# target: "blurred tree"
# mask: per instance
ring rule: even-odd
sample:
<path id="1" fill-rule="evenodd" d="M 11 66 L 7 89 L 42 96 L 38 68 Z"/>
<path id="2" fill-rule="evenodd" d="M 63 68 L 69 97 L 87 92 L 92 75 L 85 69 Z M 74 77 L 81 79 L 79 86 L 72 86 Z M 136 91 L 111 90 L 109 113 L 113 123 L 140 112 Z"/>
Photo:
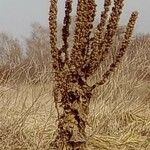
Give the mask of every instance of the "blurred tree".
<path id="1" fill-rule="evenodd" d="M 32 26 L 32 30 L 31 35 L 30 37 L 26 39 L 26 45 L 27 47 L 26 52 L 27 58 L 28 58 L 34 62 L 35 64 L 36 65 L 40 67 L 40 66 L 43 67 L 48 66 L 50 62 L 50 51 L 49 38 L 49 34 L 48 29 L 42 26 L 38 23 L 33 23 Z"/>
<path id="2" fill-rule="evenodd" d="M 18 40 L 19 39 L 14 38 L 9 35 L 5 33 L 0 33 L 0 64 L 1 66 L 6 65 L 10 65 L 8 66 L 13 67 L 20 63 L 22 58 L 22 49 L 20 44 Z"/>

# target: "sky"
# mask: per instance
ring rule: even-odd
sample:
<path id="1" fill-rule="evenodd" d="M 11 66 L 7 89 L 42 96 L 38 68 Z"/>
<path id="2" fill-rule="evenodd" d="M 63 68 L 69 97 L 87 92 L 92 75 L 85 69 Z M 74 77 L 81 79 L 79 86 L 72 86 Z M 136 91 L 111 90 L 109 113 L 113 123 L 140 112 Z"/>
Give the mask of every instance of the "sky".
<path id="1" fill-rule="evenodd" d="M 30 35 L 31 29 L 31 24 L 35 22 L 39 22 L 40 24 L 44 26 L 48 26 L 48 18 L 49 4 L 49 0 L 0 0 L 0 32 L 5 32 L 9 33 L 18 38 L 28 37 Z M 139 18 L 136 27 L 135 31 L 138 32 L 150 33 L 150 16 L 149 18 L 150 12 L 150 0 L 125 0 L 124 12 L 121 18 L 120 24 L 126 24 L 131 13 L 131 12 L 135 10 L 139 11 Z M 65 0 L 58 0 L 58 4 L 59 12 L 58 16 L 59 22 L 62 22 L 62 19 L 64 15 L 64 4 Z M 103 0 L 96 0 L 97 4 L 98 4 L 97 11 L 99 15 L 102 10 L 102 8 Z M 73 0 L 75 2 L 73 6 L 76 6 L 76 4 L 77 0 Z M 75 15 L 75 7 L 74 8 L 73 15 Z"/>

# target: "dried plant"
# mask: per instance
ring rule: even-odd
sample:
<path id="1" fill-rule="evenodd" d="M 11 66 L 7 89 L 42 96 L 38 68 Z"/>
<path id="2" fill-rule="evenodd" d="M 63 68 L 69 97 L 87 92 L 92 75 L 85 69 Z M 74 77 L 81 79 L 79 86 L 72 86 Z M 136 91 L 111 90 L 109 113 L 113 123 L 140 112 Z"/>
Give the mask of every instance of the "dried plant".
<path id="1" fill-rule="evenodd" d="M 116 67 L 120 62 L 129 44 L 130 40 L 133 30 L 138 14 L 137 12 L 133 12 L 129 20 L 123 40 L 118 50 L 115 61 L 111 64 L 109 69 L 103 75 L 103 79 L 96 83 L 92 85 L 88 84 L 88 80 L 95 72 L 99 67 L 102 61 L 106 60 L 109 53 L 110 53 L 113 42 L 114 37 L 117 31 L 119 19 L 122 12 L 123 4 L 124 0 L 114 0 L 114 4 L 109 18 L 108 15 L 111 4 L 111 0 L 105 0 L 104 6 L 104 10 L 101 15 L 101 19 L 95 31 L 94 36 L 92 36 L 91 31 L 93 28 L 93 22 L 95 17 L 96 9 L 96 4 L 94 0 L 78 0 L 77 9 L 77 13 L 75 25 L 75 29 L 73 47 L 74 48 L 70 49 L 68 41 L 69 33 L 69 28 L 71 21 L 70 15 L 72 8 L 72 0 L 66 0 L 66 8 L 64 20 L 64 26 L 62 31 L 63 41 L 63 45 L 60 50 L 57 46 L 57 0 L 51 0 L 49 20 L 50 36 L 50 40 L 51 52 L 53 60 L 53 69 L 55 73 L 54 92 L 54 98 L 55 104 L 58 114 L 58 125 L 57 134 L 55 140 L 51 144 L 52 149 L 61 150 L 87 150 L 87 137 L 85 132 L 87 124 L 87 120 L 89 113 L 89 106 L 91 98 L 92 98 L 93 90 L 100 85 L 103 85 L 107 80 Z"/>

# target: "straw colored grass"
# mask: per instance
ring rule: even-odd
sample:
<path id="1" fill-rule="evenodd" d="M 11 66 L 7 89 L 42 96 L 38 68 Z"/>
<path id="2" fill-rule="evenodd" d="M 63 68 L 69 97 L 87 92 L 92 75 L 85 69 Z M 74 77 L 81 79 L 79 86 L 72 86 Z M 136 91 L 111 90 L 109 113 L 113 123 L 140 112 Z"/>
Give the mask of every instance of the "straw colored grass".
<path id="1" fill-rule="evenodd" d="M 150 62 L 149 55 L 150 57 L 149 47 L 150 48 L 148 40 L 141 41 L 132 43 L 123 61 L 109 82 L 94 91 L 94 97 L 91 102 L 90 107 L 90 114 L 88 120 L 88 125 L 87 129 L 89 150 L 150 150 L 150 78 L 148 78 Z M 57 129 L 57 117 L 52 95 L 52 86 L 53 82 L 45 83 L 40 82 L 36 84 L 29 84 L 10 85 L 8 84 L 0 86 L 0 150 L 50 150 L 49 145 L 54 138 L 56 127 Z M 97 73 L 89 82 L 93 82 L 101 77 L 99 73 L 107 67 L 101 67 Z M 106 66 L 107 62 L 102 65 Z"/>

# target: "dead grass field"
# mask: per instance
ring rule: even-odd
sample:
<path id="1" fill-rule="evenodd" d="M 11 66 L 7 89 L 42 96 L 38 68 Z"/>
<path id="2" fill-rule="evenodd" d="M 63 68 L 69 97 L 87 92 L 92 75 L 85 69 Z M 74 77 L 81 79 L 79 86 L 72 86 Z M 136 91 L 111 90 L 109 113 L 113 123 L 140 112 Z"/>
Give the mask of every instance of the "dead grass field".
<path id="1" fill-rule="evenodd" d="M 109 82 L 94 91 L 94 97 L 90 106 L 90 112 L 87 130 L 88 136 L 88 142 L 89 150 L 150 150 L 150 76 L 149 78 L 150 70 L 150 40 L 141 39 L 132 43 L 123 61 Z M 57 124 L 55 107 L 52 95 L 52 81 L 48 83 L 39 82 L 38 84 L 8 84 L 0 86 L 0 150 L 49 150 L 49 145 L 55 135 L 55 131 Z M 101 77 L 101 72 L 107 67 L 102 67 L 93 78 L 89 80 L 89 83 Z M 107 66 L 107 63 L 102 65 Z"/>

